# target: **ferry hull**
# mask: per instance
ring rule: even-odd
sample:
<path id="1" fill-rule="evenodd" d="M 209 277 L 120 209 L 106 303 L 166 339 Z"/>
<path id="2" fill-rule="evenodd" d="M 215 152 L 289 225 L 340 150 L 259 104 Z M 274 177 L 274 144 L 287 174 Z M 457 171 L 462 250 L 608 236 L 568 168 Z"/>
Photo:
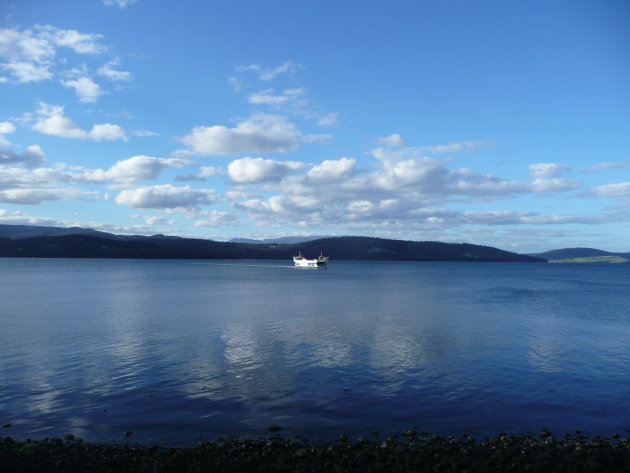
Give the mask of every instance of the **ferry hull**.
<path id="1" fill-rule="evenodd" d="M 318 268 L 325 267 L 328 260 L 327 256 L 320 255 L 317 259 L 308 259 L 301 254 L 293 257 L 294 264 L 296 267 L 311 268 Z"/>

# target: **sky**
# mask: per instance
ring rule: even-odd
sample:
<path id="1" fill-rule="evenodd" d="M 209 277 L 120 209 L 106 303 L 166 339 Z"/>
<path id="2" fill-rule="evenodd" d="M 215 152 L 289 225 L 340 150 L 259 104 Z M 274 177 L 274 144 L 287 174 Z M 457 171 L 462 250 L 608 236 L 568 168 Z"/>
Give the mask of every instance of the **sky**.
<path id="1" fill-rule="evenodd" d="M 3 0 L 0 4 L 0 223 L 87 227 L 120 234 L 165 234 L 221 240 L 306 235 L 355 235 L 482 244 L 522 253 L 569 247 L 593 247 L 611 251 L 630 251 L 630 2 L 623 0 L 443 1 L 357 0 L 304 2 L 287 1 L 117 0 Z"/>

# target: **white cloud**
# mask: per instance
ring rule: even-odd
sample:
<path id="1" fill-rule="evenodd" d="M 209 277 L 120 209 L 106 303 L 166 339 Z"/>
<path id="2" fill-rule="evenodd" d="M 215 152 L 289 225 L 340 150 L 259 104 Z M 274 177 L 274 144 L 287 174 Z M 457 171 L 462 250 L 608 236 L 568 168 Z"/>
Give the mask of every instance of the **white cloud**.
<path id="1" fill-rule="evenodd" d="M 5 224 L 28 225 L 40 225 L 57 226 L 60 224 L 57 220 L 47 217 L 37 217 L 25 214 L 19 211 L 10 212 L 5 209 L 0 209 L 0 222 Z"/>
<path id="2" fill-rule="evenodd" d="M 236 213 L 231 211 L 223 212 L 215 210 L 207 212 L 201 212 L 205 219 L 194 222 L 194 226 L 199 227 L 210 227 L 233 226 L 239 226 L 243 224 Z"/>
<path id="3" fill-rule="evenodd" d="M 194 128 L 191 133 L 180 139 L 189 149 L 180 151 L 176 152 L 181 155 L 221 155 L 245 153 L 287 152 L 297 147 L 300 134 L 295 125 L 279 115 L 257 114 L 240 123 L 234 129 L 218 125 L 207 127 L 202 126 Z"/>
<path id="4" fill-rule="evenodd" d="M 45 201 L 53 201 L 73 199 L 77 198 L 80 194 L 80 192 L 66 189 L 21 189 L 16 189 L 0 190 L 0 201 L 2 202 L 16 204 L 35 205 Z"/>
<path id="5" fill-rule="evenodd" d="M 345 157 L 338 160 L 326 160 L 310 169 L 306 175 L 310 182 L 324 182 L 329 183 L 334 182 L 351 177 L 355 172 L 355 159 Z"/>
<path id="6" fill-rule="evenodd" d="M 103 4 L 106 6 L 115 7 L 122 9 L 126 8 L 131 5 L 135 3 L 136 3 L 137 0 L 103 0 Z"/>
<path id="7" fill-rule="evenodd" d="M 1 67 L 11 73 L 19 83 L 37 82 L 49 79 L 54 75 L 50 72 L 48 65 L 35 64 L 27 62 L 13 61 L 1 65 Z"/>
<path id="8" fill-rule="evenodd" d="M 128 183 L 157 178 L 164 169 L 171 168 L 179 168 L 191 165 L 195 163 L 188 160 L 176 158 L 161 158 L 139 155 L 118 162 L 108 170 L 99 169 L 88 171 L 84 174 L 84 178 L 88 181 L 97 182 L 101 182 L 109 180 Z"/>
<path id="9" fill-rule="evenodd" d="M 128 81 L 132 80 L 132 74 L 129 72 L 115 69 L 115 67 L 119 65 L 119 60 L 112 60 L 102 66 L 98 70 L 98 74 L 112 81 L 118 82 L 123 81 Z"/>
<path id="10" fill-rule="evenodd" d="M 88 133 L 83 130 L 71 120 L 63 115 L 64 110 L 63 106 L 56 106 L 40 102 L 39 107 L 35 114 L 37 117 L 35 122 L 31 128 L 36 131 L 49 135 L 71 138 L 86 138 Z"/>
<path id="11" fill-rule="evenodd" d="M 117 125 L 109 124 L 96 124 L 98 125 L 93 125 L 92 129 L 87 133 L 87 137 L 95 141 L 107 141 L 120 140 L 127 141 L 127 138 L 124 129 Z"/>
<path id="12" fill-rule="evenodd" d="M 554 192 L 577 189 L 582 185 L 582 182 L 574 181 L 562 178 L 558 178 L 548 179 L 538 178 L 533 181 L 531 185 L 531 189 L 535 192 Z"/>
<path id="13" fill-rule="evenodd" d="M 220 168 L 211 166 L 202 166 L 199 173 L 198 174 L 199 177 L 204 178 L 210 177 L 219 174 L 220 174 L 224 171 Z"/>
<path id="14" fill-rule="evenodd" d="M 81 103 L 94 103 L 103 93 L 101 87 L 88 77 L 80 77 L 76 79 L 63 81 L 61 82 L 65 87 L 74 89 Z"/>
<path id="15" fill-rule="evenodd" d="M 224 171 L 220 168 L 211 166 L 202 166 L 199 172 L 191 174 L 177 176 L 174 181 L 205 181 L 209 177 L 220 174 Z"/>
<path id="16" fill-rule="evenodd" d="M 568 171 L 571 170 L 571 166 L 554 163 L 536 163 L 528 166 L 529 172 L 529 176 L 533 178 L 547 178 L 556 177 L 563 174 Z"/>
<path id="17" fill-rule="evenodd" d="M 270 68 L 265 68 L 256 64 L 252 64 L 248 66 L 237 66 L 236 70 L 240 72 L 252 72 L 258 75 L 259 80 L 268 81 L 272 80 L 279 75 L 293 73 L 302 68 L 301 64 L 291 61 L 287 61 L 277 66 Z"/>
<path id="18" fill-rule="evenodd" d="M 0 201 L 21 204 L 35 205 L 45 201 L 53 201 L 73 199 L 79 198 L 90 193 L 75 188 L 66 186 L 66 182 L 71 180 L 70 176 L 57 170 L 49 168 L 38 168 L 30 170 L 22 168 L 8 168 L 0 165 Z M 40 151 L 37 147 L 30 147 L 32 152 L 36 154 Z"/>
<path id="19" fill-rule="evenodd" d="M 251 94 L 248 98 L 249 103 L 256 105 L 268 105 L 277 106 L 290 104 L 299 101 L 305 94 L 305 90 L 300 88 L 296 89 L 288 89 L 284 91 L 279 95 L 273 95 L 273 89 L 267 89 L 260 92 Z"/>
<path id="20" fill-rule="evenodd" d="M 0 135 L 2 135 L 11 134 L 15 132 L 15 126 L 13 123 L 4 121 L 6 122 L 0 122 Z"/>
<path id="21" fill-rule="evenodd" d="M 0 58 L 12 61 L 24 61 L 41 63 L 50 59 L 55 53 L 55 47 L 48 41 L 38 37 L 30 30 L 26 30 L 22 32 L 12 29 L 0 29 Z"/>
<path id="22" fill-rule="evenodd" d="M 63 106 L 52 105 L 40 102 L 39 107 L 34 113 L 27 116 L 27 119 L 34 119 L 33 130 L 49 135 L 70 138 L 88 139 L 98 141 L 127 140 L 125 131 L 119 125 L 105 124 L 98 124 L 93 126 L 91 130 L 87 131 L 82 129 L 70 119 L 65 116 Z"/>
<path id="23" fill-rule="evenodd" d="M 49 25 L 43 26 L 39 26 L 35 27 L 38 31 L 37 35 L 42 38 L 57 46 L 66 47 L 71 49 L 78 54 L 88 54 L 93 55 L 105 52 L 107 49 L 98 42 L 104 37 L 99 34 L 87 34 L 81 33 L 75 30 L 64 30 Z"/>
<path id="24" fill-rule="evenodd" d="M 435 154 L 449 154 L 471 152 L 479 149 L 488 147 L 492 145 L 492 142 L 488 140 L 469 140 L 471 141 L 454 142 L 443 145 L 422 146 L 415 148 L 422 153 Z"/>
<path id="25" fill-rule="evenodd" d="M 457 202 L 476 202 L 510 198 L 518 195 L 566 192 L 580 187 L 583 183 L 561 178 L 539 178 L 530 182 L 505 179 L 463 168 L 450 170 L 451 159 L 422 156 L 428 147 L 403 147 L 395 150 L 389 147 L 374 150 L 372 154 L 379 159 L 379 166 L 373 171 L 356 169 L 356 160 L 349 158 L 324 161 L 301 175 L 287 176 L 272 186 L 265 187 L 267 191 L 274 190 L 277 194 L 270 197 L 242 196 L 243 201 L 235 202 L 235 207 L 245 212 L 261 225 L 335 225 L 339 222 L 358 226 L 363 224 L 388 226 L 401 224 L 401 228 L 419 218 L 426 218 L 423 224 L 444 224 L 449 216 L 442 213 L 435 213 L 431 207 Z M 462 142 L 430 148 L 432 153 L 465 152 L 486 142 Z M 400 139 L 385 137 L 382 143 L 399 144 Z M 527 223 L 523 215 L 519 223 Z M 557 218 L 553 222 L 567 221 Z M 425 209 L 429 214 L 422 214 Z"/>
<path id="26" fill-rule="evenodd" d="M 329 143 L 333 140 L 333 135 L 329 134 L 312 134 L 310 135 L 305 135 L 301 137 L 301 142 L 306 143 Z"/>
<path id="27" fill-rule="evenodd" d="M 245 157 L 231 162 L 228 166 L 228 174 L 231 180 L 237 183 L 252 183 L 266 181 L 279 181 L 289 172 L 301 169 L 305 164 L 293 161 L 287 161 L 283 162 L 269 159 Z"/>
<path id="28" fill-rule="evenodd" d="M 428 194 L 437 193 L 443 193 L 449 185 L 449 176 L 450 172 L 447 166 L 449 161 L 427 157 L 403 160 L 396 160 L 384 159 L 382 162 L 382 167 L 374 176 L 375 183 L 383 189 L 392 190 L 414 186 L 417 191 Z"/>
<path id="29" fill-rule="evenodd" d="M 585 172 L 593 172 L 598 171 L 604 169 L 625 169 L 630 168 L 630 161 L 626 161 L 622 162 L 603 162 L 585 169 Z"/>
<path id="30" fill-rule="evenodd" d="M 392 147 L 404 147 L 406 144 L 405 140 L 398 134 L 391 134 L 384 137 L 379 137 L 376 142 L 385 146 Z"/>
<path id="31" fill-rule="evenodd" d="M 136 188 L 121 191 L 114 200 L 119 204 L 125 205 L 132 208 L 148 209 L 152 208 L 173 209 L 177 210 L 194 208 L 200 205 L 208 205 L 216 202 L 220 199 L 213 190 L 199 189 L 193 189 L 188 186 L 182 187 L 176 187 L 169 184 Z"/>
<path id="32" fill-rule="evenodd" d="M 176 221 L 171 219 L 167 219 L 163 216 L 145 215 L 141 215 L 135 214 L 130 216 L 131 218 L 138 219 L 143 219 L 147 225 L 151 225 L 151 226 L 155 225 L 168 226 L 175 225 Z"/>
<path id="33" fill-rule="evenodd" d="M 42 149 L 37 145 L 30 145 L 21 153 L 17 153 L 13 151 L 5 149 L 0 149 L 0 165 L 13 164 L 22 164 L 28 167 L 36 167 L 45 159 L 45 155 Z"/>
<path id="34" fill-rule="evenodd" d="M 0 148 L 7 147 L 10 145 L 10 142 L 6 139 L 4 135 L 11 134 L 15 132 L 15 125 L 10 122 L 0 122 Z"/>
<path id="35" fill-rule="evenodd" d="M 630 182 L 623 182 L 619 183 L 614 183 L 596 186 L 591 190 L 594 195 L 605 197 L 630 197 Z"/>
<path id="36" fill-rule="evenodd" d="M 54 76 L 50 68 L 55 65 L 55 58 L 58 48 L 68 48 L 81 55 L 95 55 L 107 51 L 100 43 L 102 35 L 81 33 L 75 30 L 66 30 L 47 25 L 37 25 L 32 29 L 21 30 L 5 28 L 0 30 L 0 69 L 7 71 L 18 83 L 37 82 L 50 79 Z"/>

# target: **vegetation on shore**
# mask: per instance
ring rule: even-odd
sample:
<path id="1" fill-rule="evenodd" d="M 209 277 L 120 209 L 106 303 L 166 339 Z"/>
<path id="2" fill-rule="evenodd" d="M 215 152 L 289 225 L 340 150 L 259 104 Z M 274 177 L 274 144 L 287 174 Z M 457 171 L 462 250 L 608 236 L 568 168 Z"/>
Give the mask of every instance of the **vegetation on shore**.
<path id="1" fill-rule="evenodd" d="M 130 472 L 139 473 L 184 472 L 386 472 L 443 472 L 494 473 L 525 472 L 620 473 L 630 471 L 630 439 L 615 437 L 608 439 L 588 438 L 578 433 L 557 439 L 545 430 L 539 436 L 527 435 L 503 435 L 478 441 L 468 435 L 447 438 L 409 430 L 400 435 L 377 441 L 359 438 L 353 442 L 343 435 L 335 442 L 317 443 L 297 438 L 286 439 L 276 435 L 255 440 L 235 437 L 202 443 L 196 446 L 176 448 L 135 444 L 101 444 L 85 442 L 71 435 L 58 439 L 16 441 L 8 437 L 0 438 L 0 471 L 17 473 L 38 472 Z"/>
<path id="2" fill-rule="evenodd" d="M 550 260 L 547 262 L 552 263 L 579 263 L 583 264 L 600 263 L 615 264 L 630 263 L 630 259 L 625 257 L 617 256 L 597 256 L 593 257 L 571 258 Z"/>
<path id="3" fill-rule="evenodd" d="M 546 259 L 551 263 L 630 263 L 630 253 L 614 253 L 592 248 L 564 248 L 536 254 L 530 254 L 530 256 L 534 256 Z"/>
<path id="4" fill-rule="evenodd" d="M 158 259 L 268 259 L 291 260 L 292 256 L 301 252 L 309 257 L 315 257 L 322 252 L 334 260 L 407 261 L 541 262 L 545 259 L 510 252 L 491 247 L 462 243 L 422 242 L 394 240 L 366 237 L 334 237 L 293 244 L 263 244 L 220 242 L 209 240 L 158 236 L 148 237 L 142 236 L 119 238 L 114 235 L 109 237 L 81 234 L 63 234 L 63 235 L 16 238 L 0 238 L 0 257 L 75 258 L 135 258 Z"/>

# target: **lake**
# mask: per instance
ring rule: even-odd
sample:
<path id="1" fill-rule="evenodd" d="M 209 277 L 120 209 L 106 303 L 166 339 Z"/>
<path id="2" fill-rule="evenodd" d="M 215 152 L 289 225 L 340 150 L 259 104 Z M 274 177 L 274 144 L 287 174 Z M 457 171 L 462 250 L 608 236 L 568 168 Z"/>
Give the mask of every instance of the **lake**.
<path id="1" fill-rule="evenodd" d="M 627 434 L 630 424 L 630 265 L 575 265 L 520 263 L 380 262 L 331 261 L 326 269 L 300 269 L 285 261 L 215 261 L 55 259 L 0 259 L 0 426 L 0 436 L 37 439 L 72 434 L 91 441 L 124 441 L 131 431 L 133 441 L 183 445 L 227 435 L 256 436 L 268 434 L 269 425 L 278 425 L 282 434 L 330 440 L 342 434 L 375 438 L 413 427 L 442 435 L 517 433 L 547 429 L 559 435 L 579 429 L 590 435 Z"/>

